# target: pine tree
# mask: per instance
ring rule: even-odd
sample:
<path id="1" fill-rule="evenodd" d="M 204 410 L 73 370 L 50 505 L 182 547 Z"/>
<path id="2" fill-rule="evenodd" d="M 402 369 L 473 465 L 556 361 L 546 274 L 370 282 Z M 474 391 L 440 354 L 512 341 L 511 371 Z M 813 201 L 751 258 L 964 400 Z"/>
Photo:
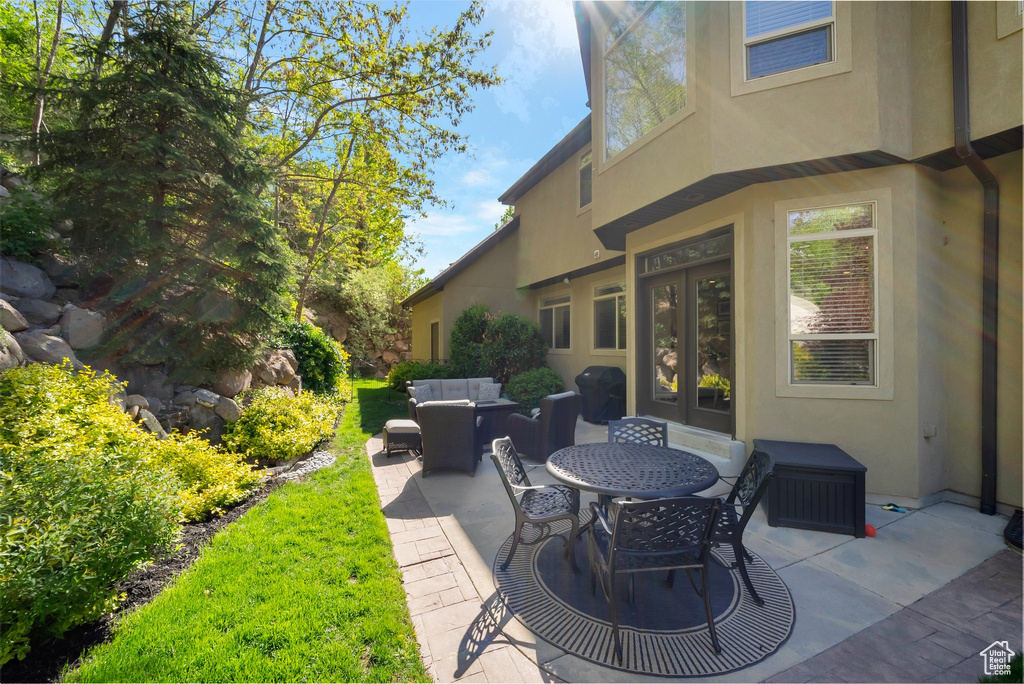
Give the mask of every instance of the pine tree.
<path id="1" fill-rule="evenodd" d="M 262 339 L 285 313 L 284 290 L 291 272 L 283 243 L 258 196 L 269 180 L 267 169 L 258 162 L 259 152 L 246 146 L 234 126 L 239 94 L 230 88 L 224 65 L 196 37 L 191 25 L 169 5 L 157 4 L 123 18 L 122 29 L 105 49 L 100 77 L 61 85 L 65 95 L 74 99 L 89 116 L 78 129 L 48 136 L 43 172 L 53 178 L 61 211 L 74 222 L 73 248 L 83 259 L 82 272 L 93 276 L 86 285 L 117 322 L 105 350 L 126 360 L 147 363 L 168 362 L 172 370 L 241 368 L 251 364 Z"/>

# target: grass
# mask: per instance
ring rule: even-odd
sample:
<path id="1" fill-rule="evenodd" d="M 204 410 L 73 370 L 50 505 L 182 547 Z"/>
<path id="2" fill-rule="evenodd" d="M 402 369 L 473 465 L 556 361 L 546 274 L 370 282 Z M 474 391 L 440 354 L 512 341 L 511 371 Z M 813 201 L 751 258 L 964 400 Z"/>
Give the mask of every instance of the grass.
<path id="1" fill-rule="evenodd" d="M 398 568 L 392 554 L 390 540 L 363 444 L 387 419 L 404 413 L 404 404 L 396 394 L 357 381 L 352 403 L 347 406 L 334 446 L 339 462 L 301 482 L 283 486 L 216 537 L 192 567 L 150 603 L 123 619 L 110 642 L 94 648 L 76 670 L 64 673 L 67 681 L 430 681 L 421 663 Z"/>

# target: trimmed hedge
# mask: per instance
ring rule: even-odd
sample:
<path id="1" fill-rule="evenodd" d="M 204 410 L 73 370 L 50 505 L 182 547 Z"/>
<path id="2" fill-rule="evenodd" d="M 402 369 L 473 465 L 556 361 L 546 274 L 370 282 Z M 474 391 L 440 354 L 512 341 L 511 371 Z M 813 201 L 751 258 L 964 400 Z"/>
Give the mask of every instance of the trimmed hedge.
<path id="1" fill-rule="evenodd" d="M 406 361 L 394 365 L 389 372 L 387 382 L 392 388 L 398 391 L 405 391 L 407 381 L 429 379 L 445 379 L 453 377 L 451 366 L 439 364 L 411 361 Z"/>
<path id="2" fill-rule="evenodd" d="M 539 407 L 541 399 L 548 395 L 565 391 L 565 385 L 560 375 L 552 369 L 547 367 L 542 367 L 522 373 L 511 378 L 505 388 L 512 399 L 520 404 L 519 412 L 529 414 L 532 409 Z"/>
<path id="3" fill-rule="evenodd" d="M 224 444 L 232 451 L 263 462 L 277 464 L 302 455 L 314 448 L 320 441 L 331 436 L 334 431 L 334 423 L 340 409 L 339 402 L 306 392 L 293 399 L 275 387 L 266 387 L 257 390 L 244 392 L 240 397 L 240 402 L 244 407 L 239 419 L 228 426 L 223 438 Z"/>

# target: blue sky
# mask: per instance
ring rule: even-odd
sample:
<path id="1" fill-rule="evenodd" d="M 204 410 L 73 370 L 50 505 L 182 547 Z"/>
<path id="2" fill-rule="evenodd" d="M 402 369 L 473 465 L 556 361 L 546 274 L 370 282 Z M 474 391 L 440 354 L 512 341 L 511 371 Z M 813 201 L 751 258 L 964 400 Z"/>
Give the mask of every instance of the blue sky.
<path id="1" fill-rule="evenodd" d="M 464 117 L 459 131 L 469 136 L 471 156 L 452 154 L 436 163 L 435 176 L 438 193 L 452 205 L 446 208 L 428 207 L 426 218 L 414 217 L 407 221 L 406 232 L 422 242 L 426 254 L 415 263 L 432 278 L 492 231 L 505 208 L 496 199 L 588 114 L 587 97 L 571 3 L 566 0 L 485 0 L 486 13 L 481 30 L 493 30 L 492 42 L 480 63 L 496 65 L 506 83 L 475 95 L 475 109 Z M 449 0 L 413 0 L 408 11 L 412 26 L 426 30 L 435 26 L 450 26 L 468 3 Z"/>

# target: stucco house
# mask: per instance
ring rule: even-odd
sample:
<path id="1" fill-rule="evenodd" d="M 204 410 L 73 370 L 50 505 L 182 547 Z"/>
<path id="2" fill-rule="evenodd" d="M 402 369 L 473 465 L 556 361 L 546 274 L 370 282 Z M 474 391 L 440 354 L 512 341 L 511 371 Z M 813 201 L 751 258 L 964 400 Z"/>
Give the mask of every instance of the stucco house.
<path id="1" fill-rule="evenodd" d="M 477 302 L 537 319 L 551 347 L 546 360 L 568 383 L 588 365 L 618 365 L 628 377 L 628 413 L 669 420 L 671 443 L 713 456 L 723 473 L 737 472 L 756 438 L 835 443 L 866 465 L 869 497 L 916 506 L 944 498 L 980 504 L 983 511 L 1022 505 L 1022 2 L 828 2 L 576 3 L 577 26 L 591 113 L 499 198 L 516 216 L 405 301 L 412 310 L 414 359 L 444 359 L 451 324 L 462 310 Z"/>

